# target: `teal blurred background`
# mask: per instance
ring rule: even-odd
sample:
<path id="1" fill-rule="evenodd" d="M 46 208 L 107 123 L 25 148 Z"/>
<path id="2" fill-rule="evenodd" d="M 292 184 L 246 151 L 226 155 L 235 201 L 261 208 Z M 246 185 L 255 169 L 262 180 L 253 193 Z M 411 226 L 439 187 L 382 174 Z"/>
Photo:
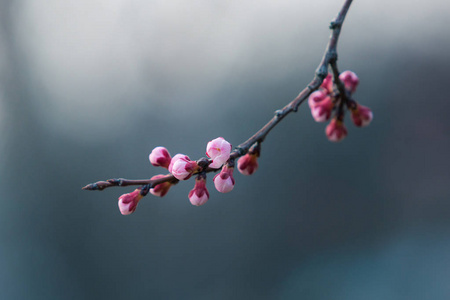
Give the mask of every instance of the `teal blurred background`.
<path id="1" fill-rule="evenodd" d="M 357 129 L 347 120 L 349 135 L 341 144 L 327 142 L 323 124 L 314 123 L 306 105 L 278 125 L 263 143 L 259 171 L 248 177 L 235 173 L 236 185 L 232 193 L 218 194 L 209 175 L 210 202 L 200 208 L 190 205 L 187 195 L 194 181 L 180 182 L 165 198 L 145 197 L 132 216 L 120 216 L 116 199 L 133 188 L 112 188 L 99 193 L 80 190 L 86 183 L 109 178 L 148 178 L 162 171 L 149 164 L 148 155 L 155 146 L 166 146 L 172 154 L 184 153 L 195 159 L 204 156 L 207 141 L 222 135 L 235 146 L 248 138 L 311 81 L 329 37 L 328 25 L 344 1 L 277 1 L 87 0 L 0 1 L 0 287 L 3 299 L 450 299 L 450 142 L 449 95 L 450 41 L 448 31 L 449 1 L 354 1 L 345 22 L 338 49 L 340 70 L 352 69 L 361 79 L 355 98 L 374 110 L 374 122 L 366 129 Z"/>

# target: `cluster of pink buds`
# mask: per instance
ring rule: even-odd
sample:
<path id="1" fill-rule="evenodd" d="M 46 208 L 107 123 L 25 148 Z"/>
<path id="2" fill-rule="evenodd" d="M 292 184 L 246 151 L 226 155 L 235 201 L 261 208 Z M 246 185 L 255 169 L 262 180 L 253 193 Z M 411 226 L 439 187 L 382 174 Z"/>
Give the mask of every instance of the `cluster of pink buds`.
<path id="1" fill-rule="evenodd" d="M 339 76 L 339 84 L 342 83 L 344 87 L 344 94 L 338 90 L 336 78 L 334 82 L 331 74 L 327 75 L 319 89 L 310 95 L 308 101 L 312 116 L 316 122 L 326 122 L 334 115 L 330 122 L 327 126 L 325 131 L 328 139 L 334 142 L 342 141 L 347 135 L 347 130 L 344 124 L 344 107 L 350 110 L 353 123 L 358 127 L 363 127 L 369 125 L 373 118 L 372 111 L 367 107 L 361 105 L 351 98 L 352 94 L 355 92 L 359 82 L 357 75 L 351 71 L 344 71 Z"/>
<path id="2" fill-rule="evenodd" d="M 195 176 L 195 185 L 188 195 L 189 200 L 192 205 L 201 206 L 209 200 L 209 192 L 206 186 L 206 173 L 220 171 L 213 179 L 214 187 L 221 193 L 228 193 L 234 189 L 235 181 L 233 174 L 235 166 L 235 160 L 238 156 L 242 155 L 237 162 L 237 170 L 244 175 L 252 175 L 258 168 L 258 159 L 260 155 L 260 141 L 255 142 L 246 152 L 241 154 L 242 148 L 237 149 L 232 156 L 232 145 L 221 136 L 207 143 L 206 150 L 206 157 L 193 162 L 186 154 L 176 154 L 173 158 L 165 147 L 155 147 L 149 155 L 149 162 L 154 166 L 167 169 L 170 174 L 161 174 L 153 176 L 150 183 L 130 193 L 120 196 L 118 205 L 121 213 L 125 215 L 134 212 L 140 200 L 149 193 L 161 197 L 165 196 L 173 185 L 179 181 L 183 181 Z M 314 120 L 321 123 L 331 119 L 325 131 L 329 140 L 336 142 L 346 137 L 347 130 L 343 123 L 345 107 L 351 112 L 351 119 L 357 127 L 367 126 L 373 119 L 372 111 L 368 108 L 359 104 L 351 96 L 356 90 L 359 80 L 355 73 L 346 70 L 333 80 L 331 73 L 325 78 L 319 89 L 310 95 L 308 102 Z"/>
<path id="3" fill-rule="evenodd" d="M 215 188 L 222 193 L 227 193 L 233 190 L 235 183 L 233 173 L 235 165 L 234 158 L 230 158 L 232 151 L 232 145 L 221 137 L 219 137 L 207 143 L 206 152 L 207 158 L 202 158 L 197 161 L 193 161 L 187 155 L 181 154 L 176 154 L 173 158 L 165 147 L 157 147 L 153 149 L 149 156 L 149 161 L 153 166 L 165 168 L 171 173 L 167 175 L 160 174 L 152 177 L 153 186 L 145 186 L 131 193 L 122 195 L 119 199 L 119 206 L 120 212 L 124 215 L 130 214 L 134 212 L 140 199 L 149 192 L 156 196 L 162 197 L 167 194 L 171 186 L 182 180 L 187 180 L 196 174 L 195 184 L 194 188 L 190 191 L 188 197 L 192 205 L 200 206 L 206 203 L 209 198 L 209 194 L 206 184 L 206 172 L 221 170 L 218 174 L 214 176 L 213 180 Z M 250 175 L 254 173 L 258 167 L 258 163 L 257 159 L 260 154 L 260 143 L 257 142 L 248 150 L 248 153 L 238 159 L 238 170 L 245 175 Z"/>

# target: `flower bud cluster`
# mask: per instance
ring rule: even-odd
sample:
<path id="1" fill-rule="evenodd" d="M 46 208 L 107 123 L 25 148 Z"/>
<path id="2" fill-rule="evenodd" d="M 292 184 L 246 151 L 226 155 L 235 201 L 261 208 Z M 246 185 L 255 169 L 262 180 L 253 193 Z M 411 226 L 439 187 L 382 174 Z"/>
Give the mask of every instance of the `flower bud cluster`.
<path id="1" fill-rule="evenodd" d="M 228 193 L 234 189 L 235 181 L 233 174 L 235 166 L 235 155 L 231 156 L 232 152 L 232 145 L 221 136 L 208 142 L 206 148 L 206 154 L 208 158 L 202 158 L 197 161 L 193 161 L 186 154 L 177 154 L 172 158 L 167 148 L 159 146 L 153 149 L 149 156 L 149 161 L 153 166 L 162 167 L 168 170 L 170 174 L 166 175 L 161 174 L 151 177 L 152 183 L 130 193 L 120 196 L 118 205 L 121 213 L 127 215 L 134 212 L 140 200 L 149 192 L 154 195 L 161 197 L 165 196 L 173 185 L 180 181 L 187 180 L 196 174 L 194 189 L 189 192 L 188 197 L 192 205 L 201 206 L 209 200 L 209 194 L 206 184 L 206 172 L 221 171 L 213 177 L 215 189 L 221 193 Z M 335 142 L 340 141 L 347 136 L 347 130 L 344 124 L 344 109 L 347 108 L 351 113 L 351 119 L 357 127 L 367 126 L 373 119 L 372 110 L 358 103 L 350 97 L 355 92 L 359 82 L 357 75 L 350 71 L 344 71 L 334 82 L 331 73 L 326 77 L 318 90 L 309 95 L 308 103 L 314 120 L 318 122 L 324 122 L 331 119 L 325 130 L 328 139 Z M 245 155 L 241 156 L 237 162 L 237 170 L 244 175 L 252 175 L 258 168 L 258 158 L 260 154 L 260 142 L 258 141 L 250 147 Z"/>
<path id="2" fill-rule="evenodd" d="M 359 82 L 359 79 L 355 73 L 351 71 L 344 71 L 339 75 L 339 79 L 345 87 L 345 95 L 341 95 L 336 87 L 331 74 L 328 74 L 318 90 L 314 92 L 309 96 L 308 103 L 313 117 L 316 122 L 326 122 L 334 115 L 330 122 L 327 126 L 325 132 L 327 137 L 330 141 L 337 142 L 343 140 L 347 135 L 347 130 L 344 124 L 344 106 L 350 110 L 353 123 L 358 127 L 363 127 L 369 125 L 373 118 L 372 111 L 367 107 L 358 104 L 355 100 L 351 99 L 351 95 L 355 92 Z"/>
<path id="3" fill-rule="evenodd" d="M 231 158 L 232 145 L 221 136 L 207 143 L 206 152 L 207 158 L 202 158 L 197 161 L 191 160 L 187 155 L 181 154 L 176 154 L 173 158 L 165 147 L 157 147 L 153 149 L 149 156 L 150 163 L 154 166 L 166 168 L 171 174 L 166 175 L 160 174 L 152 177 L 153 185 L 149 185 L 148 188 L 137 189 L 133 192 L 119 197 L 119 207 L 120 211 L 124 216 L 134 212 L 140 199 L 149 192 L 156 196 L 162 197 L 167 194 L 172 185 L 176 184 L 179 180 L 187 180 L 196 174 L 195 184 L 194 188 L 189 192 L 188 197 L 192 205 L 200 206 L 206 203 L 209 199 L 209 192 L 206 186 L 206 172 L 221 170 L 214 176 L 213 181 L 216 190 L 222 193 L 227 193 L 233 190 L 235 183 L 233 173 L 235 166 L 234 158 Z M 238 160 L 237 167 L 240 173 L 247 175 L 253 174 L 258 169 L 258 163 L 257 159 L 260 155 L 260 144 L 258 141 L 249 149 L 247 153 Z"/>

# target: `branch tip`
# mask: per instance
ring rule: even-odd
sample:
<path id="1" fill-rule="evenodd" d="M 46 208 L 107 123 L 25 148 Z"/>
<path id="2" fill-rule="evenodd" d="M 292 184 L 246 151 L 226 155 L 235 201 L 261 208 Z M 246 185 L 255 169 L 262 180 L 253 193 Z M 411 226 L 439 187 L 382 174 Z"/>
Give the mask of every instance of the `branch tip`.
<path id="1" fill-rule="evenodd" d="M 90 183 L 92 184 L 89 184 L 83 187 L 82 190 L 100 190 L 99 186 L 95 183 Z"/>

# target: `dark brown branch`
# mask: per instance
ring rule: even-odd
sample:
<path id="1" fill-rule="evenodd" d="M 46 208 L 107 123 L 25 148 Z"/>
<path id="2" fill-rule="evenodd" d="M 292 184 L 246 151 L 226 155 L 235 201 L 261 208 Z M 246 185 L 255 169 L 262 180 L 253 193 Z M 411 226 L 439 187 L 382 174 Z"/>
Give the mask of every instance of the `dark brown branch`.
<path id="1" fill-rule="evenodd" d="M 253 144 L 263 142 L 268 133 L 285 117 L 292 112 L 296 112 L 298 108 L 309 96 L 313 92 L 319 88 L 328 73 L 328 67 L 331 63 L 332 68 L 337 70 L 336 64 L 337 58 L 337 45 L 343 22 L 353 0 L 346 0 L 340 11 L 330 25 L 332 32 L 323 57 L 315 73 L 315 76 L 305 89 L 302 90 L 295 99 L 281 109 L 276 111 L 274 117 L 265 125 L 246 141 L 237 146 L 230 156 L 230 161 L 245 155 Z M 151 188 L 160 183 L 167 182 L 179 182 L 173 175 L 169 174 L 166 177 L 155 180 L 147 179 L 143 180 L 112 179 L 105 181 L 101 181 L 87 185 L 81 189 L 88 190 L 102 190 L 109 187 L 116 186 L 147 185 Z M 208 168 L 205 172 L 217 171 L 219 169 L 214 169 Z M 339 83 L 344 87 L 337 76 Z M 339 91 L 340 88 L 338 83 Z"/>
<path id="2" fill-rule="evenodd" d="M 337 58 L 337 45 L 342 25 L 344 21 L 349 8 L 353 0 L 346 0 L 339 13 L 331 23 L 330 26 L 332 33 L 321 62 L 316 70 L 316 75 L 306 88 L 301 91 L 296 98 L 283 108 L 275 112 L 275 116 L 262 128 L 246 141 L 238 146 L 233 152 L 231 157 L 236 158 L 246 153 L 251 146 L 256 142 L 262 142 L 270 131 L 287 115 L 292 112 L 296 112 L 301 103 L 308 98 L 310 94 L 319 88 L 328 73 L 328 65 L 333 62 L 336 62 Z"/>
<path id="3" fill-rule="evenodd" d="M 117 186 L 124 187 L 122 186 L 145 185 L 150 185 L 150 187 L 154 187 L 158 184 L 169 181 L 177 182 L 178 180 L 169 173 L 166 177 L 153 180 L 149 179 L 137 180 L 130 180 L 121 178 L 117 179 L 110 179 L 106 181 L 100 181 L 93 183 L 89 184 L 81 189 L 88 190 L 102 190 L 109 187 Z"/>

